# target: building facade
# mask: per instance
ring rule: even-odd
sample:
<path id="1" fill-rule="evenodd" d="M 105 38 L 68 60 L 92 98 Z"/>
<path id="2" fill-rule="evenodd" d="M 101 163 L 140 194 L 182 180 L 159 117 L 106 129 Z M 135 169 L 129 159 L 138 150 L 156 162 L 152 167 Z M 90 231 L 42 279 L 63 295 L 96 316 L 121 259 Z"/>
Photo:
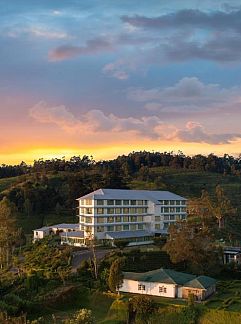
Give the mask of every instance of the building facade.
<path id="1" fill-rule="evenodd" d="M 216 291 L 216 280 L 212 278 L 205 276 L 196 276 L 189 274 L 168 269 L 159 269 L 143 273 L 123 272 L 124 277 L 122 285 L 120 288 L 121 292 L 133 293 L 172 298 L 178 298 L 187 299 L 191 293 L 194 296 L 195 300 L 201 301 L 206 299 Z"/>
<path id="2" fill-rule="evenodd" d="M 135 240 L 130 245 L 142 244 L 146 241 L 147 243 L 151 242 L 151 236 L 158 234 L 166 234 L 170 224 L 174 223 L 178 220 L 182 220 L 186 219 L 186 199 L 173 193 L 165 191 L 132 190 L 110 189 L 99 189 L 84 196 L 77 199 L 78 203 L 78 212 L 80 228 L 84 233 L 84 238 L 95 238 L 99 240 L 122 239 L 131 239 Z"/>

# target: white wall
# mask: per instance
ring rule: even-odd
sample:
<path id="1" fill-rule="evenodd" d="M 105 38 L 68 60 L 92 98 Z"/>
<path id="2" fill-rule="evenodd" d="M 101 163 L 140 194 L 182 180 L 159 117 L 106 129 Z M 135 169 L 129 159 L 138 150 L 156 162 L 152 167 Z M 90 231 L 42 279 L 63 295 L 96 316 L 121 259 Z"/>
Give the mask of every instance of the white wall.
<path id="1" fill-rule="evenodd" d="M 122 288 L 121 286 L 120 291 L 141 294 L 145 294 L 150 295 L 167 297 L 171 298 L 175 298 L 176 286 L 173 284 L 168 284 L 152 282 L 142 282 L 126 279 L 125 280 L 124 278 Z M 140 284 L 145 285 L 145 290 L 138 290 L 138 285 Z M 159 287 L 165 287 L 167 292 L 166 293 L 162 292 L 159 292 Z"/>

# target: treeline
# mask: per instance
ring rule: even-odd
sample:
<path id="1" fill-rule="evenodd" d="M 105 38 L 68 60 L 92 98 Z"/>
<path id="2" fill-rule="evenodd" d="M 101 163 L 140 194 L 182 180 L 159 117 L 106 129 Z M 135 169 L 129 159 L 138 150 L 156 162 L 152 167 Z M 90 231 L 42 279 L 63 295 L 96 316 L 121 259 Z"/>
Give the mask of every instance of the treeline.
<path id="1" fill-rule="evenodd" d="M 100 161 L 96 162 L 92 156 L 75 156 L 66 161 L 66 158 L 46 160 L 41 159 L 34 161 L 33 165 L 30 166 L 23 162 L 18 165 L 4 165 L 0 166 L 0 178 L 12 177 L 25 174 L 39 172 L 62 172 L 60 171 L 77 172 L 83 170 L 91 170 L 100 174 L 104 170 L 120 171 L 122 176 L 130 176 L 137 172 L 142 168 L 147 167 L 168 167 L 177 169 L 181 169 L 213 172 L 223 174 L 241 175 L 241 157 L 236 157 L 226 154 L 222 157 L 211 154 L 207 156 L 199 154 L 191 157 L 183 154 L 182 152 L 175 153 L 171 152 L 152 152 L 142 151 L 140 152 L 133 152 L 127 155 L 118 156 L 117 159 Z"/>

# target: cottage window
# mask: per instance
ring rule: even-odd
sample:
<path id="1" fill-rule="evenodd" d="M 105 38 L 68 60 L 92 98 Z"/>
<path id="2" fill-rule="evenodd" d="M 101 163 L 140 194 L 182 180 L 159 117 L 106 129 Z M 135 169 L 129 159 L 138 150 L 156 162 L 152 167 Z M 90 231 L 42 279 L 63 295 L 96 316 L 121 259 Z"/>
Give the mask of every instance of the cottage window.
<path id="1" fill-rule="evenodd" d="M 159 293 L 167 293 L 167 288 L 163 286 L 159 286 Z"/>
<path id="2" fill-rule="evenodd" d="M 145 291 L 145 285 L 141 284 L 138 284 L 138 290 L 141 291 Z"/>

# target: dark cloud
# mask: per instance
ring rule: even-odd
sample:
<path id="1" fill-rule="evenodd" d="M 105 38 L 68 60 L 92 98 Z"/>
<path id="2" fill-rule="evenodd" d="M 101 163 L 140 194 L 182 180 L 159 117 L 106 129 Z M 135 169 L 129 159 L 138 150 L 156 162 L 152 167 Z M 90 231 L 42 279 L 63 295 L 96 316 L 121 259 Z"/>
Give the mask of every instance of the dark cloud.
<path id="1" fill-rule="evenodd" d="M 162 46 L 158 49 L 162 52 L 166 59 L 176 61 L 186 61 L 192 59 L 200 59 L 216 61 L 221 62 L 233 62 L 241 60 L 241 36 L 237 34 L 223 33 L 214 36 L 211 40 L 201 43 L 197 41 L 190 41 L 180 40 L 176 42 L 170 42 L 164 46 Z"/>
<path id="2" fill-rule="evenodd" d="M 231 29 L 238 31 L 241 31 L 241 9 L 237 10 L 229 11 L 216 11 L 209 13 L 198 10 L 190 9 L 186 9 L 175 12 L 157 17 L 149 17 L 137 15 L 132 17 L 128 16 L 122 16 L 121 18 L 123 22 L 128 23 L 135 27 L 154 28 L 162 29 L 163 28 L 175 28 L 190 27 L 220 29 L 224 30 Z"/>

